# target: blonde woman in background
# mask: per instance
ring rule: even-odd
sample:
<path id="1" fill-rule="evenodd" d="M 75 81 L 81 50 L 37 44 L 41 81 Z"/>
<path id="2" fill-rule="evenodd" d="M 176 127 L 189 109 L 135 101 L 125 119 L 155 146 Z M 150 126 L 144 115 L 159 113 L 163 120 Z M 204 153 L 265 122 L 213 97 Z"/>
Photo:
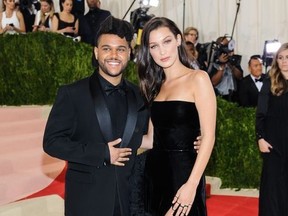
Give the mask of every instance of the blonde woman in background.
<path id="1" fill-rule="evenodd" d="M 288 43 L 285 43 L 280 47 L 275 56 L 269 74 L 269 78 L 265 79 L 258 98 L 258 103 L 256 117 L 256 130 L 258 141 L 258 145 L 263 159 L 262 172 L 260 184 L 259 205 L 259 216 L 284 216 L 288 215 L 288 133 L 287 135 L 288 127 Z"/>
<path id="2" fill-rule="evenodd" d="M 24 33 L 26 32 L 24 20 L 22 13 L 16 9 L 15 0 L 4 0 L 3 3 L 3 12 L 0 12 L 0 34 L 9 34 Z"/>
<path id="3" fill-rule="evenodd" d="M 55 10 L 54 9 L 54 5 L 53 0 L 40 0 L 41 6 L 41 10 L 38 11 L 36 15 L 35 20 L 33 27 L 33 32 L 38 31 L 48 31 L 51 29 L 52 25 L 52 18 L 54 14 Z"/>

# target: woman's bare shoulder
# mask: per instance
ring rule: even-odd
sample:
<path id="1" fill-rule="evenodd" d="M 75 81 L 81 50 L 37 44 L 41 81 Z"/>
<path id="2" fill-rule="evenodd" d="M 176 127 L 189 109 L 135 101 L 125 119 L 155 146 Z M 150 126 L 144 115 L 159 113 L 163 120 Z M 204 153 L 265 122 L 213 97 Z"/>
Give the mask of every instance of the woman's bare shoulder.
<path id="1" fill-rule="evenodd" d="M 191 80 L 196 81 L 206 80 L 210 80 L 209 76 L 208 76 L 207 72 L 206 72 L 202 70 L 192 70 L 192 72 L 189 77 L 190 77 Z"/>

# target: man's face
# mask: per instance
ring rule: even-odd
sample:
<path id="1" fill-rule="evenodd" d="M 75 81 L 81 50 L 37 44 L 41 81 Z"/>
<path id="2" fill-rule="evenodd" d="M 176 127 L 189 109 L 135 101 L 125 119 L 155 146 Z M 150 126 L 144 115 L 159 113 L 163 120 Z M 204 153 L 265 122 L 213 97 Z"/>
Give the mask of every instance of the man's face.
<path id="1" fill-rule="evenodd" d="M 99 37 L 98 42 L 98 47 L 95 47 L 94 50 L 95 56 L 98 61 L 99 65 L 99 72 L 102 76 L 108 80 L 110 80 L 114 78 L 115 77 L 119 77 L 121 78 L 123 72 L 127 66 L 130 56 L 130 50 L 129 45 L 125 38 L 120 38 L 119 36 L 112 34 L 104 34 Z"/>
<path id="2" fill-rule="evenodd" d="M 259 59 L 251 59 L 250 65 L 249 68 L 250 72 L 253 76 L 257 78 L 261 76 L 262 72 L 262 61 Z"/>
<path id="3" fill-rule="evenodd" d="M 100 7 L 100 1 L 98 0 L 87 0 L 87 4 L 89 8 L 95 8 Z"/>

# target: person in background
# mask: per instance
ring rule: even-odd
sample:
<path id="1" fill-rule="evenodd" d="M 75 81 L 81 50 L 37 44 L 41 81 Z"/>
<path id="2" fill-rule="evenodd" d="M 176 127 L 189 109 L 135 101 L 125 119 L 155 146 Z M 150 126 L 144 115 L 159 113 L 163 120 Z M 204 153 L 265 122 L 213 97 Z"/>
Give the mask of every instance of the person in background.
<path id="1" fill-rule="evenodd" d="M 35 16 L 40 9 L 41 6 L 38 0 L 19 0 L 19 8 L 21 12 L 23 15 L 25 24 L 26 32 L 32 32 L 33 28 L 34 20 L 35 20 Z"/>
<path id="2" fill-rule="evenodd" d="M 186 41 L 185 44 L 186 45 L 185 48 L 189 58 L 191 66 L 194 69 L 199 69 L 199 64 L 197 60 L 198 54 L 197 50 L 195 48 L 194 44 L 192 42 L 188 41 Z"/>
<path id="3" fill-rule="evenodd" d="M 107 17 L 111 16 L 111 14 L 109 11 L 100 9 L 100 4 L 102 3 L 98 0 L 86 0 L 89 8 L 89 12 L 83 16 L 79 18 L 79 34 L 81 37 L 81 41 L 92 45 L 94 47 L 95 43 L 94 39 L 97 32 L 98 31 L 101 24 Z"/>
<path id="4" fill-rule="evenodd" d="M 255 55 L 251 56 L 248 62 L 248 68 L 250 72 L 250 74 L 246 76 L 240 81 L 239 90 L 239 104 L 244 107 L 256 107 L 258 102 L 258 96 L 263 84 L 263 81 L 266 76 L 267 75 L 262 72 L 263 70 L 263 65 L 262 60 L 259 55 Z"/>
<path id="5" fill-rule="evenodd" d="M 73 1 L 71 0 L 60 0 L 61 4 L 62 4 L 63 10 L 59 13 L 55 13 L 52 19 L 52 31 L 58 33 L 60 33 L 66 36 L 73 37 L 74 37 L 78 36 L 79 22 L 77 17 L 71 13 L 71 12 L 73 5 Z"/>
<path id="6" fill-rule="evenodd" d="M 73 0 L 73 6 L 71 12 L 71 13 L 77 17 L 80 17 L 84 15 L 85 11 L 85 0 Z M 59 6 L 61 12 L 63 9 L 63 7 L 61 1 L 59 1 Z"/>
<path id="7" fill-rule="evenodd" d="M 216 97 L 210 80 L 208 74 L 204 71 L 191 69 L 185 47 L 185 43 L 182 37 L 182 33 L 173 21 L 163 17 L 154 17 L 147 22 L 144 26 L 137 61 L 140 84 L 140 88 L 150 109 L 154 138 L 153 149 L 148 152 L 145 167 L 145 205 L 146 211 L 154 216 L 165 215 L 184 215 L 203 216 L 207 215 L 205 191 L 205 178 L 203 174 L 210 157 L 214 144 L 215 137 L 216 115 Z M 200 134 L 201 132 L 201 146 L 198 153 L 194 148 L 193 143 Z"/>
<path id="8" fill-rule="evenodd" d="M 22 13 L 16 9 L 15 2 L 15 0 L 4 0 L 3 3 L 3 12 L 0 12 L 0 34 L 7 34 L 24 33 L 26 32 L 24 19 Z"/>
<path id="9" fill-rule="evenodd" d="M 44 151 L 54 157 L 68 161 L 65 186 L 65 216 L 130 216 L 130 179 L 137 151 L 142 143 L 142 136 L 148 132 L 149 114 L 139 90 L 139 87 L 122 78 L 129 60 L 131 51 L 130 44 L 133 38 L 133 26 L 125 20 L 121 20 L 110 16 L 101 25 L 95 39 L 96 43 L 93 52 L 93 57 L 98 64 L 94 73 L 90 76 L 74 83 L 60 87 L 46 125 L 43 142 Z M 147 140 L 148 146 L 152 142 Z"/>
<path id="10" fill-rule="evenodd" d="M 213 64 L 212 70 L 208 72 L 215 90 L 216 94 L 227 100 L 231 102 L 239 102 L 238 94 L 239 90 L 238 88 L 240 80 L 243 78 L 243 71 L 240 64 L 236 64 L 229 59 L 234 55 L 234 51 L 227 52 L 221 52 Z M 220 46 L 228 47 L 229 40 L 224 36 L 217 38 L 216 43 Z"/>
<path id="11" fill-rule="evenodd" d="M 194 44 L 194 46 L 196 49 L 198 54 L 197 59 L 198 64 L 201 70 L 203 70 L 207 71 L 207 56 L 206 51 L 203 47 L 203 44 L 199 43 L 198 38 L 199 40 L 199 32 L 197 28 L 193 27 L 187 27 L 184 31 L 184 37 L 185 41 L 189 41 Z"/>
<path id="12" fill-rule="evenodd" d="M 288 215 L 288 144 L 288 73 L 288 43 L 284 43 L 277 52 L 273 60 L 271 68 L 268 74 L 268 78 L 264 80 L 262 88 L 259 95 L 256 116 L 256 137 L 257 135 L 259 149 L 262 155 L 263 161 L 260 185 L 259 202 L 259 216 L 281 216 Z"/>
<path id="13" fill-rule="evenodd" d="M 37 13 L 35 17 L 34 25 L 33 26 L 33 32 L 38 31 L 50 31 L 50 30 L 52 26 L 52 18 L 54 14 L 54 7 L 53 0 L 40 0 L 41 6 L 41 8 Z"/>

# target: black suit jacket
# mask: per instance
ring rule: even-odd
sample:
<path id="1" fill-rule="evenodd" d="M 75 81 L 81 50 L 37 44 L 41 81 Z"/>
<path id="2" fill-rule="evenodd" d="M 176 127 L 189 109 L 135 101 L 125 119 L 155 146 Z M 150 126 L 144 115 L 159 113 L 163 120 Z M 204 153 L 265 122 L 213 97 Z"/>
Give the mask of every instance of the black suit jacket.
<path id="1" fill-rule="evenodd" d="M 241 80 L 239 88 L 239 103 L 241 106 L 248 107 L 256 107 L 258 102 L 258 98 L 259 92 L 257 86 L 256 86 L 254 81 L 250 75 L 250 74 L 246 76 Z M 266 74 L 262 74 L 262 77 L 263 81 L 266 76 Z"/>
<path id="2" fill-rule="evenodd" d="M 144 106 L 138 87 L 126 81 L 128 88 L 127 94 L 128 112 L 126 124 L 123 135 L 121 146 L 132 148 L 132 155 L 124 167 L 120 167 L 111 165 L 105 163 L 105 154 L 108 148 L 107 144 L 111 139 L 112 126 L 110 116 L 96 72 L 90 77 L 84 79 L 72 84 L 64 86 L 60 88 L 48 119 L 44 135 L 43 147 L 45 152 L 52 156 L 68 161 L 68 167 L 66 175 L 65 190 L 65 216 L 112 216 L 115 202 L 115 193 L 117 188 L 121 207 L 122 215 L 130 215 L 129 208 L 129 198 L 130 192 L 129 181 L 137 150 L 140 146 L 143 134 L 147 131 L 148 113 Z"/>
<path id="3" fill-rule="evenodd" d="M 97 8 L 93 10 L 89 10 L 89 12 L 83 16 L 82 15 L 79 19 L 79 34 L 81 37 L 81 41 L 92 45 L 93 47 L 95 44 L 95 37 L 101 24 L 107 17 L 111 16 L 111 15 L 110 11 L 104 10 Z"/>

